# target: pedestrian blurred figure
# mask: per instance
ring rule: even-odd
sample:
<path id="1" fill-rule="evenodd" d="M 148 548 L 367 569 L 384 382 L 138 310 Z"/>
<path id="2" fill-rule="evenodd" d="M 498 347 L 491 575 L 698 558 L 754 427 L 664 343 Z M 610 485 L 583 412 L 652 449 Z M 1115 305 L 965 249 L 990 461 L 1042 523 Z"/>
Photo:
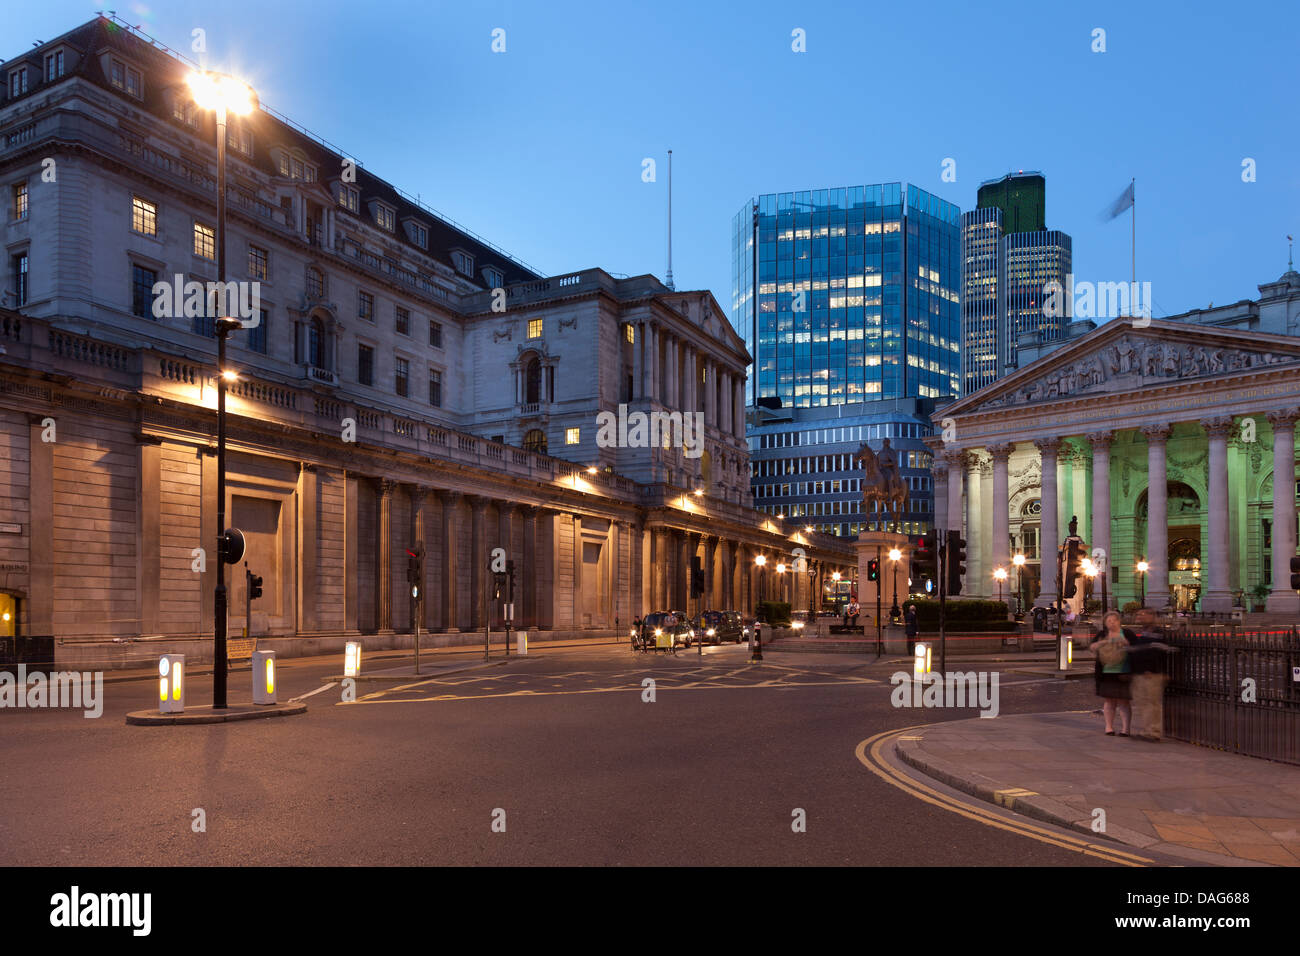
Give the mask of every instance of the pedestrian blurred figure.
<path id="1" fill-rule="evenodd" d="M 1116 712 L 1122 719 L 1122 728 L 1117 732 L 1119 736 L 1127 737 L 1132 723 L 1129 650 L 1135 639 L 1134 632 L 1123 628 L 1119 612 L 1111 611 L 1103 616 L 1102 627 L 1090 645 L 1096 655 L 1094 674 L 1097 695 L 1103 699 L 1103 712 L 1107 735 L 1116 735 L 1115 722 Z"/>
<path id="2" fill-rule="evenodd" d="M 1149 608 L 1140 608 L 1137 613 L 1137 635 L 1129 654 L 1132 671 L 1131 690 L 1133 708 L 1138 738 L 1155 742 L 1162 740 L 1163 724 L 1163 698 L 1166 679 L 1166 655 L 1174 649 L 1165 642 L 1166 632 L 1159 624 L 1155 612 Z"/>
<path id="3" fill-rule="evenodd" d="M 909 646 L 909 655 L 915 655 L 915 647 L 919 631 L 919 624 L 915 605 L 913 604 L 907 607 L 904 615 L 905 631 Z"/>

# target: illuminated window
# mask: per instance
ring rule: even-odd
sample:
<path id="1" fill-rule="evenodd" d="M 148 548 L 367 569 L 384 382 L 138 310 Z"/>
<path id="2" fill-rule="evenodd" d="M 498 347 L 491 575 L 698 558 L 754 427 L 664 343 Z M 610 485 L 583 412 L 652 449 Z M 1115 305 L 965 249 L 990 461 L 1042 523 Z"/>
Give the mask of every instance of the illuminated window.
<path id="1" fill-rule="evenodd" d="M 338 202 L 340 206 L 354 213 L 358 212 L 359 206 L 359 194 L 358 190 L 339 183 L 338 192 Z"/>
<path id="2" fill-rule="evenodd" d="M 133 197 L 132 212 L 132 230 L 142 235 L 157 236 L 157 208 L 155 204 L 137 197 Z"/>
<path id="3" fill-rule="evenodd" d="M 29 193 L 27 183 L 24 182 L 13 185 L 13 218 L 16 220 L 24 220 L 28 217 L 29 207 Z"/>
<path id="4" fill-rule="evenodd" d="M 543 333 L 543 319 L 539 318 L 529 320 L 528 325 L 528 339 L 540 338 Z"/>
<path id="5" fill-rule="evenodd" d="M 565 432 L 565 441 L 566 445 L 575 445 L 580 443 L 580 429 L 576 427 L 567 428 Z"/>
<path id="6" fill-rule="evenodd" d="M 204 259 L 215 260 L 215 245 L 216 237 L 215 228 L 196 222 L 194 225 L 193 254 Z"/>
<path id="7" fill-rule="evenodd" d="M 625 333 L 625 338 L 628 343 L 635 344 L 635 334 L 634 327 L 630 322 L 624 325 Z"/>

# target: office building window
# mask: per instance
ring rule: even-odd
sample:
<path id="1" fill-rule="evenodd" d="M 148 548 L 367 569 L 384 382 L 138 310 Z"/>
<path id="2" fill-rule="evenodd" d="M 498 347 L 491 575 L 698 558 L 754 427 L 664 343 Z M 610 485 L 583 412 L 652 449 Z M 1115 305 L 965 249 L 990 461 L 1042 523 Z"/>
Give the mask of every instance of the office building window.
<path id="1" fill-rule="evenodd" d="M 401 397 L 406 397 L 408 393 L 409 367 L 409 362 L 406 358 L 395 357 L 395 393 Z"/>
<path id="2" fill-rule="evenodd" d="M 575 427 L 565 429 L 565 445 L 575 445 L 580 443 L 580 428 Z"/>
<path id="3" fill-rule="evenodd" d="M 368 386 L 373 386 L 373 348 L 367 345 L 358 344 L 358 383 Z"/>
<path id="4" fill-rule="evenodd" d="M 194 226 L 193 255 L 209 260 L 215 260 L 215 251 L 216 233 L 213 227 L 196 222 Z"/>
<path id="5" fill-rule="evenodd" d="M 135 315 L 147 318 L 152 318 L 153 287 L 157 280 L 157 273 L 153 270 L 132 264 L 132 310 Z"/>
<path id="6" fill-rule="evenodd" d="M 398 334 L 409 335 L 409 327 L 410 319 L 409 310 L 399 306 L 395 310 L 395 328 Z"/>
<path id="7" fill-rule="evenodd" d="M 442 376 L 440 371 L 430 370 L 428 382 L 429 394 L 429 405 L 436 407 L 441 407 L 442 403 Z"/>
<path id="8" fill-rule="evenodd" d="M 358 293 L 358 317 L 369 322 L 374 322 L 374 298 L 372 294 L 363 291 Z"/>
<path id="9" fill-rule="evenodd" d="M 529 320 L 528 325 L 528 339 L 540 338 L 543 334 L 543 319 L 539 318 Z"/>
<path id="10" fill-rule="evenodd" d="M 250 244 L 248 250 L 248 274 L 254 280 L 267 281 L 269 274 L 269 254 L 266 249 Z"/>
<path id="11" fill-rule="evenodd" d="M 13 185 L 13 220 L 23 220 L 27 219 L 29 211 L 29 194 L 27 182 L 23 182 Z"/>
<path id="12" fill-rule="evenodd" d="M 248 349 L 263 354 L 267 353 L 268 328 L 269 316 L 268 309 L 259 309 L 259 323 L 248 330 Z"/>
<path id="13" fill-rule="evenodd" d="M 28 274 L 29 262 L 28 255 L 26 251 L 13 255 L 11 259 L 13 287 L 16 299 L 15 306 L 20 307 L 26 305 L 28 297 Z"/>
<path id="14" fill-rule="evenodd" d="M 443 348 L 443 342 L 442 327 L 440 323 L 435 321 L 430 321 L 429 326 L 429 344 L 434 347 L 439 348 Z"/>
<path id="15" fill-rule="evenodd" d="M 152 236 L 157 236 L 157 205 L 133 195 L 132 207 L 132 231 L 143 235 Z"/>

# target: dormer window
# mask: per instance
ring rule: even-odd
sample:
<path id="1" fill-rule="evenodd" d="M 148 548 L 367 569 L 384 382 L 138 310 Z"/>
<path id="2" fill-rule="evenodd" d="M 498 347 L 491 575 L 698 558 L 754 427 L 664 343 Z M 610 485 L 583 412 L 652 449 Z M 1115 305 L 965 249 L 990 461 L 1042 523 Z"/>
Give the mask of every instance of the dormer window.
<path id="1" fill-rule="evenodd" d="M 455 250 L 451 252 L 453 264 L 456 270 L 464 275 L 472 277 L 474 275 L 473 264 L 473 257 L 467 253 L 459 250 Z"/>
<path id="2" fill-rule="evenodd" d="M 11 98 L 26 94 L 28 87 L 28 71 L 26 67 L 19 67 L 10 70 L 8 74 L 9 88 L 9 95 Z"/>
<path id="3" fill-rule="evenodd" d="M 44 59 L 45 69 L 45 82 L 51 82 L 60 78 L 64 75 L 64 50 L 58 50 L 46 55 Z"/>
<path id="4" fill-rule="evenodd" d="M 391 232 L 395 230 L 395 211 L 391 208 L 377 203 L 374 208 L 374 215 L 376 224 L 381 228 Z"/>
<path id="5" fill-rule="evenodd" d="M 173 118 L 195 129 L 199 129 L 199 119 L 197 107 L 192 100 L 186 100 L 178 97 L 173 104 Z"/>
<path id="6" fill-rule="evenodd" d="M 113 86 L 137 98 L 142 97 L 142 79 L 140 71 L 128 65 L 120 59 L 112 58 L 110 69 L 110 80 Z"/>
<path id="7" fill-rule="evenodd" d="M 253 140 L 252 135 L 246 124 L 232 117 L 227 126 L 227 146 L 251 159 L 253 152 Z"/>
<path id="8" fill-rule="evenodd" d="M 407 219 L 406 224 L 409 237 L 412 242 L 421 248 L 428 249 L 428 230 L 424 225 L 414 220 Z"/>
<path id="9" fill-rule="evenodd" d="M 504 280 L 503 274 L 499 269 L 488 267 L 483 270 L 483 274 L 488 287 L 494 289 L 499 288 L 503 288 Z"/>
<path id="10" fill-rule="evenodd" d="M 315 182 L 317 177 L 316 167 L 297 156 L 292 155 L 282 150 L 279 154 L 278 166 L 280 175 L 294 180 L 308 182 Z"/>
<path id="11" fill-rule="evenodd" d="M 337 183 L 337 199 L 340 206 L 345 209 L 353 213 L 359 212 L 359 191 L 355 188 L 342 183 Z"/>

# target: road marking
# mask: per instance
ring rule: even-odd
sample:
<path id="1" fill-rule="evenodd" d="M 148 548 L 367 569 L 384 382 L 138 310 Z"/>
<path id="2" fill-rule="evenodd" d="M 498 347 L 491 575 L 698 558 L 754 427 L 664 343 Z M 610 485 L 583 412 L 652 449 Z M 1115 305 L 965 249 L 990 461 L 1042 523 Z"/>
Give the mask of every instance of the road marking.
<path id="1" fill-rule="evenodd" d="M 766 682 L 759 684 L 723 684 L 711 683 L 704 685 L 694 684 L 682 686 L 659 683 L 656 688 L 661 692 L 673 690 L 756 689 L 793 689 L 832 686 L 852 686 L 849 682 L 832 681 L 828 682 L 808 682 L 784 685 L 771 685 Z M 517 696 L 522 695 L 519 691 L 500 693 L 465 695 L 448 694 L 431 697 L 418 697 L 395 699 L 383 699 L 378 696 L 392 691 L 381 691 L 358 700 L 356 703 L 383 703 L 387 704 L 444 701 L 449 700 L 473 700 Z M 528 696 L 559 696 L 604 693 L 626 693 L 643 690 L 638 683 L 615 687 L 592 688 L 557 691 L 532 691 Z"/>
<path id="2" fill-rule="evenodd" d="M 901 730 L 882 732 L 860 742 L 854 750 L 860 762 L 884 781 L 928 803 L 958 814 L 974 821 L 1082 854 L 1133 867 L 1142 867 L 1156 862 L 1152 859 L 1107 846 L 1089 842 L 1081 838 L 1062 834 L 1020 820 L 1008 821 L 992 810 L 963 802 L 940 792 L 889 765 L 880 754 L 881 748 L 893 737 L 898 737 L 907 732 L 922 729 L 930 725 L 918 725 Z M 1022 796 L 1030 792 L 1022 791 Z"/>
<path id="3" fill-rule="evenodd" d="M 294 703 L 302 701 L 338 685 L 335 683 L 327 683 L 314 691 L 290 699 L 289 703 Z"/>

